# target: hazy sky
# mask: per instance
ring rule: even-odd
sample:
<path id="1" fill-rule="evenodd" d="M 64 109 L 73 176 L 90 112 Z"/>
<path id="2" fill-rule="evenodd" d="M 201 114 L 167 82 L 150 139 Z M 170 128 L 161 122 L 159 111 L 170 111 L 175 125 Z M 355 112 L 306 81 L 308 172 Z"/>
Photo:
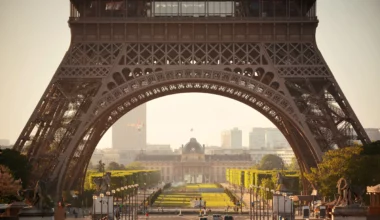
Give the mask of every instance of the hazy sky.
<path id="1" fill-rule="evenodd" d="M 70 40 L 70 32 L 67 22 L 69 14 L 69 0 L 64 0 L 0 0 L 0 104 L 0 139 L 10 139 L 11 143 L 15 141 L 26 123 L 56 70 L 69 46 Z M 379 100 L 380 66 L 380 0 L 318 0 L 318 15 L 320 22 L 317 31 L 317 43 L 324 57 L 364 127 L 380 127 L 380 104 Z M 190 134 L 190 129 L 194 128 L 194 134 L 201 143 L 212 145 L 220 145 L 220 131 L 236 127 L 243 129 L 243 144 L 248 145 L 248 133 L 251 128 L 260 126 L 274 127 L 267 119 L 252 109 L 233 100 L 218 96 L 203 94 L 180 94 L 157 99 L 148 103 L 147 119 L 148 123 L 148 142 L 160 144 L 168 143 L 175 147 L 188 141 Z M 111 146 L 110 130 L 100 143 L 98 147 L 107 147 Z"/>

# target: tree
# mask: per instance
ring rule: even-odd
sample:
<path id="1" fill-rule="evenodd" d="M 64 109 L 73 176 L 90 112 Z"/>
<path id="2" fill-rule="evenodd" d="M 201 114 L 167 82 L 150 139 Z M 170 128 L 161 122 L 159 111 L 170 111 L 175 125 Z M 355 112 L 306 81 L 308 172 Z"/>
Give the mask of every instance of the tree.
<path id="1" fill-rule="evenodd" d="M 284 163 L 281 157 L 271 154 L 267 154 L 269 155 L 265 155 L 261 160 L 258 168 L 261 170 L 280 170 L 284 168 Z"/>
<path id="2" fill-rule="evenodd" d="M 125 169 L 128 170 L 143 170 L 144 168 L 143 164 L 139 162 L 133 162 L 125 166 Z"/>
<path id="3" fill-rule="evenodd" d="M 377 171 L 380 170 L 380 141 L 376 141 L 366 145 L 363 145 L 361 148 L 360 154 L 353 157 L 349 166 L 347 175 L 350 179 L 353 184 L 357 186 L 364 186 L 377 185 L 380 181 L 380 172 Z"/>
<path id="4" fill-rule="evenodd" d="M 300 168 L 299 169 L 299 164 L 296 158 L 297 157 L 293 157 L 291 160 L 291 162 L 287 167 L 288 170 L 299 170 Z"/>
<path id="5" fill-rule="evenodd" d="M 333 198 L 336 192 L 336 185 L 339 178 L 343 177 L 352 179 L 356 179 L 355 175 L 357 175 L 358 169 L 354 168 L 353 164 L 357 164 L 362 148 L 361 146 L 354 146 L 352 147 L 348 147 L 335 150 L 331 150 L 325 153 L 321 163 L 319 163 L 318 168 L 311 168 L 311 173 L 305 173 L 305 177 L 317 188 L 319 193 L 323 195 L 328 197 Z"/>
<path id="6" fill-rule="evenodd" d="M 105 163 L 101 162 L 103 161 L 101 159 L 98 163 L 98 165 L 96 165 L 96 168 L 98 172 L 103 172 L 104 174 L 105 170 Z"/>
<path id="7" fill-rule="evenodd" d="M 29 178 L 29 177 L 31 170 L 31 166 L 26 156 L 21 154 L 17 151 L 12 149 L 5 149 L 0 152 L 0 164 L 6 166 L 10 171 L 12 175 L 16 179 L 20 179 L 22 180 L 22 184 L 25 188 Z"/>
<path id="8" fill-rule="evenodd" d="M 107 170 L 120 170 L 120 167 L 118 163 L 114 162 L 110 162 L 107 168 Z"/>
<path id="9" fill-rule="evenodd" d="M 9 168 L 5 167 L 7 166 L 0 165 L 0 203 L 8 203 L 12 201 L 13 200 L 17 200 L 17 195 L 18 191 L 22 188 L 21 184 L 21 180 L 15 180 Z"/>
<path id="10" fill-rule="evenodd" d="M 271 193 L 268 193 L 266 190 L 267 187 L 270 190 L 275 189 L 275 183 L 273 179 L 267 178 L 265 178 L 261 180 L 260 186 L 264 188 L 265 189 L 260 189 L 260 197 L 263 198 L 267 199 L 271 199 L 272 197 Z"/>

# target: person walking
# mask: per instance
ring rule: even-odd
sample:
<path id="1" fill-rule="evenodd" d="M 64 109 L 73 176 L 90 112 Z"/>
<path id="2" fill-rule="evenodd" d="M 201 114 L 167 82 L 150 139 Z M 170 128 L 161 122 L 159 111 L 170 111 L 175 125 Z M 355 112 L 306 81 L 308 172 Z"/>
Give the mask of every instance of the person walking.
<path id="1" fill-rule="evenodd" d="M 73 210 L 74 217 L 77 218 L 78 216 L 78 212 L 77 214 L 75 207 Z"/>

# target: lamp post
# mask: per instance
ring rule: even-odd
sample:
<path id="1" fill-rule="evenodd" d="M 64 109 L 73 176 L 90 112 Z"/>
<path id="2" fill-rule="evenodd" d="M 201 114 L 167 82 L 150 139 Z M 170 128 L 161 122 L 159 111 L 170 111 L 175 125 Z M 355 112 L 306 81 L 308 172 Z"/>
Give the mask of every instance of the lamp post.
<path id="1" fill-rule="evenodd" d="M 201 207 L 202 201 L 202 197 L 200 197 L 200 198 L 199 202 L 200 200 L 199 205 L 199 216 L 202 216 Z"/>
<path id="2" fill-rule="evenodd" d="M 293 196 L 288 197 L 290 198 L 291 206 L 290 220 L 293 220 Z"/>
<path id="3" fill-rule="evenodd" d="M 273 211 L 274 205 L 274 201 L 273 203 L 274 195 L 275 191 L 273 189 L 269 191 L 272 193 L 271 206 L 272 211 L 271 212 L 271 216 L 273 220 L 273 215 L 274 209 Z"/>
<path id="4" fill-rule="evenodd" d="M 277 219 L 279 215 L 279 199 L 280 195 L 279 197 L 280 193 L 279 191 L 276 192 L 277 200 Z"/>
<path id="5" fill-rule="evenodd" d="M 137 196 L 138 198 L 137 194 L 138 195 L 139 184 L 135 184 L 135 219 L 137 219 L 137 213 L 138 207 L 138 203 Z"/>
<path id="6" fill-rule="evenodd" d="M 261 220 L 264 213 L 264 208 L 263 210 L 264 204 L 264 197 L 263 199 L 264 195 L 263 197 L 264 192 L 263 194 L 264 187 L 260 186 L 259 185 L 260 193 L 260 205 L 259 214 L 260 218 L 259 219 Z"/>
<path id="7" fill-rule="evenodd" d="M 266 192 L 266 210 L 267 220 L 269 220 L 269 205 L 268 201 L 269 195 L 268 196 L 269 190 L 269 188 L 265 188 Z"/>
<path id="8" fill-rule="evenodd" d="M 131 185 L 126 187 L 128 188 L 126 189 L 130 189 L 128 191 L 128 196 L 127 194 L 128 198 L 128 219 L 132 218 L 131 217 L 131 213 L 133 210 L 133 208 L 131 206 L 131 190 L 133 190 Z M 133 191 L 132 192 L 133 194 Z"/>
<path id="9" fill-rule="evenodd" d="M 259 211 L 260 205 L 259 198 L 260 200 L 259 196 L 259 192 L 258 194 L 259 190 L 259 186 L 256 185 L 255 187 L 256 191 L 255 189 L 256 193 L 256 202 L 255 200 L 256 204 L 256 219 L 259 219 Z"/>
<path id="10" fill-rule="evenodd" d="M 143 212 L 145 215 L 146 209 L 146 183 L 144 183 L 144 187 L 143 202 Z"/>
<path id="11" fill-rule="evenodd" d="M 250 210 L 249 217 L 250 215 L 250 220 L 252 220 L 252 191 L 253 185 L 251 185 L 249 186 L 250 200 L 250 205 L 249 203 Z"/>
<path id="12" fill-rule="evenodd" d="M 96 207 L 95 203 L 96 205 L 97 196 L 95 195 L 93 195 L 92 199 L 93 197 L 93 208 L 92 219 L 94 220 L 95 218 L 95 205 Z"/>
<path id="13" fill-rule="evenodd" d="M 113 208 L 114 211 L 115 212 L 115 204 L 116 206 L 116 213 L 117 215 L 119 211 L 119 215 L 120 214 L 119 201 L 118 201 L 120 196 L 120 192 L 121 190 L 122 189 L 118 188 L 116 190 L 115 199 L 116 197 Z M 115 216 L 115 214 L 114 212 L 114 214 Z"/>
<path id="14" fill-rule="evenodd" d="M 100 193 L 100 195 L 101 201 L 100 199 L 101 207 L 101 219 L 103 216 L 103 208 L 102 210 L 103 202 L 104 194 L 102 193 Z"/>
<path id="15" fill-rule="evenodd" d="M 122 199 L 121 203 L 121 207 L 120 211 L 121 213 L 120 212 L 121 215 L 121 219 L 123 219 L 124 210 L 123 212 L 124 206 L 124 191 L 125 189 L 126 188 L 122 187 L 120 188 L 122 193 L 121 197 Z"/>
<path id="16" fill-rule="evenodd" d="M 283 207 L 285 208 L 283 210 L 284 215 L 285 215 L 286 211 L 285 211 L 286 210 L 286 206 L 285 206 L 286 205 L 286 196 L 288 195 L 286 193 L 283 193 L 283 197 L 284 197 L 284 206 Z M 285 216 L 284 216 L 285 217 Z"/>
<path id="17" fill-rule="evenodd" d="M 115 190 L 111 190 L 112 195 L 111 193 L 112 197 L 112 215 L 113 217 L 111 218 L 114 218 L 114 213 L 115 215 L 114 211 L 115 199 L 116 195 L 116 191 Z"/>
<path id="18" fill-rule="evenodd" d="M 256 201 L 254 202 L 257 202 L 256 209 L 256 219 L 259 219 L 260 205 L 261 205 L 259 201 L 259 199 L 262 199 L 260 198 L 259 197 L 259 186 L 256 185 L 255 187 L 256 189 Z"/>
<path id="19" fill-rule="evenodd" d="M 135 212 L 136 220 L 137 218 L 137 211 L 139 203 L 138 205 L 137 201 L 137 196 L 139 192 L 139 187 L 138 189 L 139 185 L 140 184 L 136 184 L 136 197 L 135 195 L 136 199 L 136 202 L 135 203 L 136 207 Z"/>
<path id="20" fill-rule="evenodd" d="M 109 196 L 112 194 L 108 191 L 106 192 L 107 198 L 107 219 L 109 216 Z"/>

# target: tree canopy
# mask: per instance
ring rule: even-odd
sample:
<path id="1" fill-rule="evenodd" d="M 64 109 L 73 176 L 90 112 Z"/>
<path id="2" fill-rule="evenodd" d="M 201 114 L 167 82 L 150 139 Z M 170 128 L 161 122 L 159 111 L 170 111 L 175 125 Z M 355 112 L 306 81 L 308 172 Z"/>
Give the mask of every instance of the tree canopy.
<path id="1" fill-rule="evenodd" d="M 291 160 L 291 162 L 287 167 L 288 170 L 299 170 L 300 168 L 299 169 L 299 164 L 296 158 L 297 157 L 293 157 Z"/>
<path id="2" fill-rule="evenodd" d="M 31 169 L 31 165 L 29 164 L 28 159 L 25 155 L 20 154 L 18 151 L 11 149 L 5 149 L 1 151 L 0 156 L 0 164 L 5 166 L 8 167 L 12 175 L 16 179 L 21 179 L 23 185 L 25 188 L 28 181 Z"/>
<path id="3" fill-rule="evenodd" d="M 319 193 L 325 196 L 332 198 L 336 192 L 336 185 L 339 178 L 343 177 L 350 181 L 352 185 L 363 188 L 367 186 L 379 184 L 380 182 L 380 163 L 380 141 L 362 146 L 355 146 L 343 148 L 326 152 L 321 163 L 318 166 L 318 168 L 312 168 L 310 173 L 305 174 L 306 178 L 317 187 Z"/>
<path id="4" fill-rule="evenodd" d="M 107 168 L 107 170 L 123 170 L 124 168 L 124 166 L 120 166 L 118 163 L 114 162 L 110 162 Z"/>
<path id="5" fill-rule="evenodd" d="M 258 169 L 263 170 L 280 170 L 284 168 L 284 163 L 281 157 L 271 154 L 267 154 L 269 155 L 266 155 L 262 158 L 258 167 Z"/>
<path id="6" fill-rule="evenodd" d="M 103 172 L 104 174 L 105 170 L 105 163 L 101 162 L 103 161 L 101 159 L 96 166 L 96 170 L 99 172 Z"/>
<path id="7" fill-rule="evenodd" d="M 140 170 L 144 169 L 144 165 L 142 163 L 138 162 L 133 162 L 125 166 L 125 169 L 128 170 Z"/>
<path id="8" fill-rule="evenodd" d="M 0 165 L 0 203 L 8 203 L 12 201 L 13 200 L 17 200 L 17 192 L 22 188 L 21 184 L 21 180 L 15 180 L 10 170 L 6 166 Z"/>

